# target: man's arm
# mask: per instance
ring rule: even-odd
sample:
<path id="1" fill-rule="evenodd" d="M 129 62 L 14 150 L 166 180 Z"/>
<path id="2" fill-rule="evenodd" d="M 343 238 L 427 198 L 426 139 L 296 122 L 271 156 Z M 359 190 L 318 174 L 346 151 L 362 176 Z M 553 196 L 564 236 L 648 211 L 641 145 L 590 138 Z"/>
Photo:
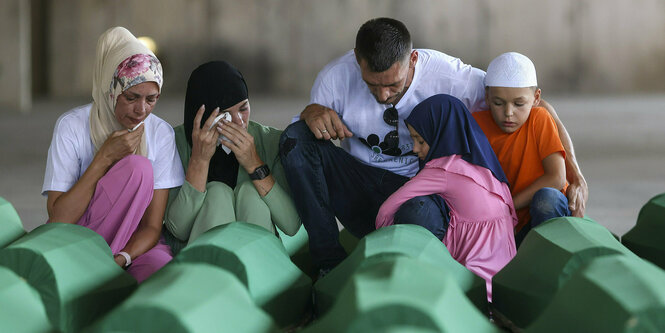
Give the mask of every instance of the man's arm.
<path id="1" fill-rule="evenodd" d="M 567 191 L 567 196 L 569 203 L 569 208 L 573 216 L 580 217 L 584 216 L 585 209 L 588 198 L 588 186 L 586 181 L 577 162 L 571 138 L 568 133 L 553 107 L 542 98 L 538 106 L 544 107 L 549 113 L 556 123 L 560 139 L 563 145 L 566 155 L 565 163 L 566 177 L 569 183 Z"/>

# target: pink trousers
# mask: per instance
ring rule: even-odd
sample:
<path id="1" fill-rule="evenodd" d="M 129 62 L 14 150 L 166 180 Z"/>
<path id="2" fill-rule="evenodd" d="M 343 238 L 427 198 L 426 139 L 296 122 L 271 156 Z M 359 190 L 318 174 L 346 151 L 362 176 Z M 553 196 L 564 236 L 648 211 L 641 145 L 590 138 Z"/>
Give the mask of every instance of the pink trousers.
<path id="1" fill-rule="evenodd" d="M 92 229 L 103 237 L 109 245 L 114 255 L 124 248 L 137 228 L 146 210 L 152 199 L 154 182 L 152 165 L 147 158 L 137 155 L 129 155 L 116 163 L 98 182 L 93 196 L 86 211 L 77 224 Z M 145 253 L 133 259 L 127 271 L 140 283 L 162 267 L 172 259 L 170 248 L 165 244 L 162 237 L 158 244 Z"/>

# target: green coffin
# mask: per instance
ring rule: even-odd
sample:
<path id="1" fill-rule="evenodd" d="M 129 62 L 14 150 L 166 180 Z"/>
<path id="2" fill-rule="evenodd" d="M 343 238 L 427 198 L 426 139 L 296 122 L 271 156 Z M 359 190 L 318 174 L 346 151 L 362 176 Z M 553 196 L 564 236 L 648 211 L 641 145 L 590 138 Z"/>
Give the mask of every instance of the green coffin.
<path id="1" fill-rule="evenodd" d="M 311 307 L 311 280 L 293 264 L 280 241 L 276 236 L 259 226 L 241 222 L 235 222 L 216 227 L 203 234 L 181 251 L 179 255 L 174 258 L 174 263 L 208 263 L 222 268 L 232 273 L 245 285 L 256 304 L 273 317 L 280 327 L 291 325 L 301 321 Z"/>
<path id="2" fill-rule="evenodd" d="M 289 256 L 292 256 L 308 246 L 308 235 L 303 225 L 301 225 L 297 233 L 293 236 L 289 236 L 284 233 L 278 228 L 276 228 L 277 231 L 284 247 Z"/>
<path id="3" fill-rule="evenodd" d="M 334 305 L 323 317 L 308 328 L 306 332 L 467 332 L 500 332 L 469 300 L 460 287 L 453 272 L 442 267 L 397 253 L 386 253 L 367 258 L 362 266 L 356 270 L 340 292 Z"/>
<path id="4" fill-rule="evenodd" d="M 16 211 L 12 205 L 2 197 L 0 197 L 0 248 L 4 247 L 25 234 L 22 223 Z"/>
<path id="5" fill-rule="evenodd" d="M 458 285 L 478 308 L 484 310 L 487 303 L 486 289 L 484 280 L 475 275 L 452 258 L 444 244 L 424 228 L 414 225 L 400 224 L 382 228 L 371 233 L 362 239 L 352 253 L 341 263 L 314 285 L 315 293 L 315 308 L 317 314 L 323 314 L 331 308 L 343 287 L 354 273 L 363 266 L 367 259 L 375 255 L 397 253 L 440 267 L 449 272 Z"/>
<path id="6" fill-rule="evenodd" d="M 23 332 L 27 333 L 48 332 L 54 331 L 48 319 L 42 302 L 38 293 L 23 280 L 10 270 L 4 267 L 0 267 L 0 332 Z"/>
<path id="7" fill-rule="evenodd" d="M 193 333 L 206 332 L 275 332 L 276 328 L 271 318 L 254 304 L 245 287 L 234 275 L 222 269 L 206 264 L 189 263 L 187 264 L 169 264 L 149 278 L 123 303 L 92 327 L 91 332 L 189 332 Z"/>
<path id="8" fill-rule="evenodd" d="M 518 327 L 525 327 L 532 323 L 545 308 L 554 296 L 581 267 L 598 257 L 615 254 L 624 254 L 636 259 L 639 259 L 616 240 L 606 228 L 589 219 L 570 217 L 563 217 L 549 220 L 531 231 L 524 240 L 515 257 L 499 272 L 493 277 L 493 306 L 501 318 L 505 317 Z"/>
<path id="9" fill-rule="evenodd" d="M 613 333 L 646 332 L 660 333 L 665 331 L 665 271 L 643 260 L 620 255 L 614 255 L 595 259 L 571 278 L 569 282 L 560 290 L 540 317 L 528 328 L 526 332 L 594 332 Z"/>
<path id="10" fill-rule="evenodd" d="M 301 226 L 301 230 L 295 236 L 290 239 L 286 238 L 282 238 L 282 241 L 291 257 L 292 262 L 303 272 L 313 279 L 317 278 L 318 274 L 318 270 L 314 267 L 309 249 L 308 237 L 305 229 Z M 355 236 L 351 235 L 347 229 L 342 229 L 339 233 L 339 240 L 344 249 L 350 254 L 357 245 L 359 241 Z M 293 241 L 302 233 L 305 238 L 298 239 L 296 243 Z M 294 244 L 298 245 L 299 247 L 295 249 Z M 283 235 L 280 231 L 280 237 Z"/>
<path id="11" fill-rule="evenodd" d="M 49 223 L 38 227 L 0 251 L 0 266 L 5 266 L 24 279 L 39 293 L 43 302 L 49 319 L 54 327 L 62 331 L 69 332 L 77 331 L 89 324 L 127 297 L 136 288 L 136 281 L 114 262 L 110 249 L 102 237 L 90 229 L 76 225 L 57 223 Z"/>
<path id="12" fill-rule="evenodd" d="M 641 257 L 648 260 L 664 269 L 665 269 L 665 192 L 649 200 L 642 208 L 639 213 L 636 225 L 627 233 L 621 239 L 623 244 L 636 254 Z"/>

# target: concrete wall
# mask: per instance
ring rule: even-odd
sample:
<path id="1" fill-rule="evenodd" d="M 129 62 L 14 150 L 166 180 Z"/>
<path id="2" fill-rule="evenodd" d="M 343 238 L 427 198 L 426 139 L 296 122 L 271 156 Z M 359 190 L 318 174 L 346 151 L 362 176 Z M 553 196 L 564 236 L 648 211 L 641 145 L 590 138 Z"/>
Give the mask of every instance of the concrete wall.
<path id="1" fill-rule="evenodd" d="M 0 48 L 0 107 L 13 109 L 28 110 L 31 106 L 30 37 L 30 7 L 29 2 L 20 0 L 1 0 L 0 5 L 0 40 L 3 44 Z"/>
<path id="2" fill-rule="evenodd" d="M 250 0 L 146 0 L 140 1 L 60 0 L 49 5 L 48 89 L 53 96 L 74 96 L 89 95 L 96 40 L 103 31 L 114 25 L 124 25 L 137 36 L 146 35 L 155 39 L 159 47 L 158 55 L 165 68 L 165 93 L 183 93 L 189 73 L 197 65 L 206 60 L 224 59 L 236 64 L 247 77 L 251 91 L 307 95 L 317 72 L 325 63 L 353 47 L 357 28 L 371 17 L 390 16 L 402 20 L 411 31 L 416 47 L 433 48 L 461 58 L 476 67 L 485 68 L 491 59 L 502 52 L 517 51 L 527 54 L 536 64 L 543 92 L 616 93 L 665 91 L 665 1 L 659 0 L 545 0 L 541 1 L 513 0 L 494 1 L 490 0 Z"/>

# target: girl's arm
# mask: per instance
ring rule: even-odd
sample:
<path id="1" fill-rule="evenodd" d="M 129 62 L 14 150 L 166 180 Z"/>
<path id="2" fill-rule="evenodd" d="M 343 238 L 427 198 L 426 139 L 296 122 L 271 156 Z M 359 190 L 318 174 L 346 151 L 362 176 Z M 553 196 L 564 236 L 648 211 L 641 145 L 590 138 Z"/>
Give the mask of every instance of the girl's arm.
<path id="1" fill-rule="evenodd" d="M 437 168 L 431 168 L 427 166 L 389 197 L 381 206 L 377 215 L 375 225 L 377 229 L 383 227 L 388 226 L 393 224 L 394 215 L 403 203 L 414 197 L 423 196 L 433 194 L 443 194 L 446 188 L 447 182 L 445 171 Z"/>
<path id="2" fill-rule="evenodd" d="M 130 238 L 126 246 L 121 250 L 129 254 L 131 258 L 135 258 L 143 254 L 154 247 L 157 243 L 161 235 L 162 222 L 168 197 L 168 189 L 158 189 L 154 190 L 153 197 L 142 218 L 137 229 Z M 121 255 L 115 255 L 115 262 L 123 268 L 126 262 L 125 258 Z"/>
<path id="3" fill-rule="evenodd" d="M 95 155 L 90 165 L 83 174 L 72 187 L 67 192 L 49 191 L 47 199 L 47 210 L 49 217 L 49 222 L 76 223 L 84 213 L 94 193 L 98 181 L 104 176 L 111 166 L 124 157 L 133 153 L 140 143 L 144 126 L 142 125 L 136 130 L 132 132 L 125 130 L 120 130 L 112 133 Z"/>
<path id="4" fill-rule="evenodd" d="M 513 194 L 513 201 L 516 210 L 527 207 L 530 203 L 534 194 L 543 187 L 550 187 L 560 190 L 564 188 L 566 181 L 566 170 L 564 158 L 560 152 L 555 152 L 546 157 L 542 162 L 544 170 L 544 174 L 538 178 L 532 183 L 519 193 Z"/>

